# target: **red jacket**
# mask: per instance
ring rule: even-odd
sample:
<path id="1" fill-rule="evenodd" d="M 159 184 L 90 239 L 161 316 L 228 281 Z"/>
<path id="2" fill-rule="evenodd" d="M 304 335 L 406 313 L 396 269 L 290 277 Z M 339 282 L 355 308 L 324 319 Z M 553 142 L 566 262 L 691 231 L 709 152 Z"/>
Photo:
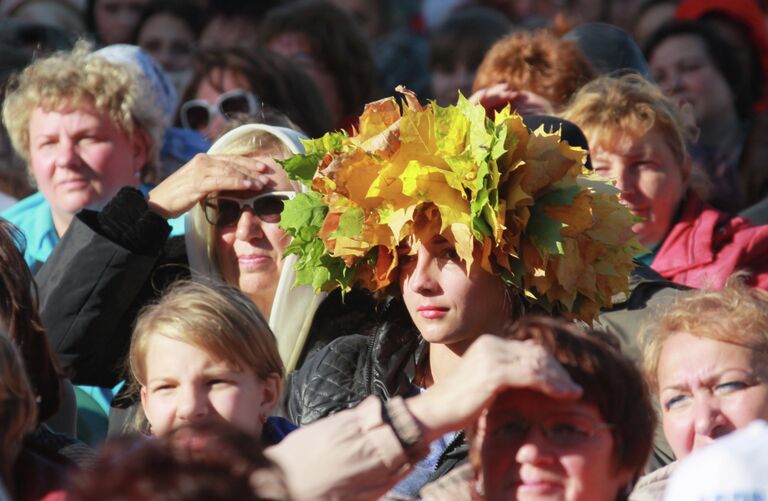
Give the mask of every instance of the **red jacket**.
<path id="1" fill-rule="evenodd" d="M 654 258 L 651 267 L 667 279 L 693 287 L 722 287 L 729 276 L 736 271 L 743 270 L 751 272 L 753 276 L 749 284 L 768 290 L 768 225 L 753 226 L 746 218 L 734 217 L 710 207 L 693 194 L 689 194 L 680 218 L 668 234 Z"/>

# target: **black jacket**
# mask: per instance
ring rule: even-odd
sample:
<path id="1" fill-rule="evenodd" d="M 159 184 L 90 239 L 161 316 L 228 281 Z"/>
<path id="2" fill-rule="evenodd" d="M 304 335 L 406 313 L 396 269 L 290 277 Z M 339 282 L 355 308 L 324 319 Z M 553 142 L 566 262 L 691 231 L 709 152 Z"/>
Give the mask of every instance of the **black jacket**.
<path id="1" fill-rule="evenodd" d="M 107 387 L 112 387 L 125 377 L 124 365 L 135 320 L 141 307 L 158 298 L 173 281 L 190 276 L 184 240 L 180 237 L 169 238 L 170 227 L 164 219 L 150 210 L 141 192 L 132 188 L 123 188 L 101 212 L 83 210 L 74 218 L 70 227 L 36 276 L 41 300 L 41 314 L 53 349 L 74 383 Z M 316 312 L 302 356 L 302 360 L 337 337 L 366 330 L 375 306 L 375 300 L 365 291 L 354 290 L 342 298 L 340 293 L 330 294 Z"/>
<path id="2" fill-rule="evenodd" d="M 419 334 L 401 300 L 389 299 L 378 312 L 376 325 L 370 334 L 347 336 L 337 339 L 308 359 L 301 369 L 294 372 L 287 382 L 284 405 L 288 418 L 301 426 L 339 411 L 353 407 L 370 395 L 375 395 L 384 401 L 394 396 L 413 396 L 419 391 L 412 383 L 416 366 L 426 353 L 426 344 Z M 442 476 L 467 460 L 468 447 L 461 432 L 442 454 L 430 481 Z"/>

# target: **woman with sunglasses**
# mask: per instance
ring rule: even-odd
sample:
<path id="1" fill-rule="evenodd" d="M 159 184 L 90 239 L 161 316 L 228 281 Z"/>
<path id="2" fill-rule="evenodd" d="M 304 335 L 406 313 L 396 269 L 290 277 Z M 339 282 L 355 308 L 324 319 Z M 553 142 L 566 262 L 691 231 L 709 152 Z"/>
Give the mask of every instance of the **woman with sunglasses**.
<path id="1" fill-rule="evenodd" d="M 192 271 L 193 275 L 222 280 L 240 289 L 257 305 L 277 336 L 280 353 L 286 366 L 293 369 L 307 352 L 367 321 L 365 313 L 373 308 L 369 299 L 361 294 L 348 295 L 342 306 L 340 294 L 317 296 L 310 287 L 291 288 L 295 280 L 292 266 L 282 258 L 290 239 L 278 225 L 283 202 L 293 196 L 300 186 L 289 180 L 279 161 L 303 150 L 301 132 L 277 126 L 251 123 L 229 132 L 213 145 L 208 154 L 196 157 L 153 189 L 146 199 L 136 190 L 124 189 L 100 212 L 85 211 L 76 216 L 72 227 L 38 277 L 43 306 L 42 314 L 54 347 L 66 369 L 72 371 L 74 382 L 113 387 L 121 378 L 121 368 L 131 336 L 130 330 L 141 307 L 157 297 L 167 285 Z M 186 241 L 168 237 L 167 219 L 186 214 Z M 129 407 L 132 401 L 112 404 Z"/>
<path id="2" fill-rule="evenodd" d="M 179 125 L 196 130 L 214 140 L 238 118 L 248 117 L 257 121 L 272 110 L 277 110 L 311 137 L 318 137 L 331 129 L 333 124 L 318 88 L 300 66 L 286 58 L 265 49 L 246 51 L 236 48 L 221 49 L 205 49 L 196 54 L 194 74 L 183 97 L 179 112 Z"/>

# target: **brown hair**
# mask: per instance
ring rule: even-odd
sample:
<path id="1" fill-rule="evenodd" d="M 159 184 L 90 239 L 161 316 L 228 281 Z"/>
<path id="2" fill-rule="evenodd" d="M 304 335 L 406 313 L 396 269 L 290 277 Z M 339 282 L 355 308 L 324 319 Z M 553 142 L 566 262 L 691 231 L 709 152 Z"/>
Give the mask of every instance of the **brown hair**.
<path id="1" fill-rule="evenodd" d="M 240 48 L 210 48 L 201 50 L 195 56 L 195 72 L 182 98 L 182 103 L 195 98 L 198 89 L 206 79 L 214 88 L 220 89 L 221 82 L 211 80 L 211 75 L 215 70 L 232 72 L 237 80 L 242 80 L 246 90 L 254 93 L 266 108 L 273 108 L 284 114 L 310 137 L 319 137 L 333 128 L 325 102 L 320 92 L 310 77 L 297 65 L 287 58 L 263 48 L 246 51 Z"/>
<path id="2" fill-rule="evenodd" d="M 259 440 L 223 422 L 196 423 L 171 431 L 168 436 L 151 440 L 129 437 L 114 438 L 103 446 L 93 465 L 80 471 L 75 477 L 67 499 L 71 501 L 102 499 L 129 499 L 143 501 L 176 501 L 182 499 L 190 501 L 222 501 L 234 499 L 249 501 L 268 499 L 286 499 L 288 493 L 282 473 L 263 453 Z"/>
<path id="3" fill-rule="evenodd" d="M 499 39 L 508 33 L 512 26 L 508 18 L 498 11 L 494 9 L 483 7 L 468 7 L 460 10 L 452 14 L 430 34 L 430 66 L 434 69 L 443 69 L 452 70 L 460 63 L 465 63 L 468 69 L 473 70 L 479 67 L 489 49 Z"/>
<path id="4" fill-rule="evenodd" d="M 599 331 L 583 329 L 572 323 L 551 318 L 534 316 L 523 318 L 508 330 L 503 337 L 519 341 L 532 340 L 544 347 L 562 365 L 572 378 L 583 390 L 582 400 L 595 405 L 606 422 L 614 425 L 615 455 L 618 468 L 627 468 L 634 472 L 636 480 L 639 476 L 650 453 L 656 422 L 656 415 L 652 406 L 650 393 L 640 371 L 632 360 L 622 352 L 617 338 L 610 334 Z"/>
<path id="5" fill-rule="evenodd" d="M 371 96 L 373 88 L 374 68 L 373 58 L 369 48 L 369 43 L 358 24 L 349 13 L 329 2 L 318 0 L 299 0 L 278 7 L 269 11 L 262 21 L 259 32 L 260 41 L 264 46 L 272 39 L 284 33 L 295 32 L 305 35 L 309 41 L 315 56 L 327 66 L 328 73 L 334 77 L 338 94 L 343 104 L 343 114 L 347 116 L 360 114 L 364 106 Z"/>
<path id="6" fill-rule="evenodd" d="M 647 380 L 653 392 L 658 392 L 658 363 L 665 340 L 678 333 L 686 333 L 695 336 L 743 346 L 768 355 L 768 292 L 745 285 L 742 276 L 737 275 L 728 279 L 725 286 L 719 290 L 704 289 L 681 292 L 673 303 L 643 329 L 641 337 L 643 349 L 643 363 Z"/>
<path id="7" fill-rule="evenodd" d="M 0 331 L 0 479 L 4 481 L 7 486 L 12 487 L 15 480 L 10 476 L 12 466 L 20 449 L 24 436 L 35 428 L 37 414 L 34 396 L 21 359 L 11 340 Z"/>
<path id="8" fill-rule="evenodd" d="M 494 44 L 486 55 L 478 70 L 473 86 L 473 92 L 486 88 L 498 83 L 508 83 L 513 89 L 530 91 L 547 98 L 555 108 L 564 105 L 579 88 L 596 76 L 595 71 L 576 44 L 571 41 L 563 40 L 546 30 L 518 31 L 503 38 Z"/>
<path id="9" fill-rule="evenodd" d="M 24 241 L 21 232 L 9 222 L 0 218 L 0 323 L 5 324 L 8 335 L 18 348 L 26 365 L 34 392 L 39 396 L 39 416 L 41 421 L 51 417 L 58 409 L 60 402 L 60 375 L 48 342 L 47 334 L 39 315 L 37 290 L 31 273 L 19 249 L 24 247 Z"/>

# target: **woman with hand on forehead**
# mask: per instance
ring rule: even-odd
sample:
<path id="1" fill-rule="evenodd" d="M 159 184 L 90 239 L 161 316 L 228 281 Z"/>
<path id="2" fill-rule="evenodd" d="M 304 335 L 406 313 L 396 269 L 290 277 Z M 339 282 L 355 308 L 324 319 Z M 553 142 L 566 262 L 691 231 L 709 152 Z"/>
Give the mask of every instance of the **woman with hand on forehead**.
<path id="1" fill-rule="evenodd" d="M 354 405 L 371 395 L 387 400 L 415 395 L 451 377 L 469 348 L 483 333 L 498 333 L 523 314 L 523 302 L 589 321 L 617 290 L 626 288 L 633 250 L 630 214 L 619 205 L 615 194 L 598 193 L 579 184 L 587 151 L 561 141 L 560 132 L 528 131 L 521 117 L 503 110 L 491 123 L 482 107 L 461 99 L 457 106 L 445 108 L 433 104 L 423 109 L 414 100 L 402 111 L 393 98 L 370 104 L 360 119 L 360 134 L 352 137 L 337 135 L 306 143 L 307 155 L 294 157 L 288 168 L 289 174 L 304 181 L 312 189 L 287 202 L 281 223 L 294 238 L 287 252 L 298 253 L 297 280 L 323 290 L 357 284 L 386 296 L 387 315 L 370 336 L 344 336 L 310 358 L 291 380 L 288 416 L 301 425 Z M 463 433 L 451 433 L 434 441 L 426 458 L 394 489 L 398 495 L 415 495 L 423 485 L 467 459 Z"/>
<path id="2" fill-rule="evenodd" d="M 343 333 L 368 319 L 356 310 L 370 311 L 368 297 L 351 294 L 343 308 L 338 294 L 327 301 L 308 287 L 290 288 L 294 281 L 293 268 L 282 257 L 290 239 L 278 225 L 283 204 L 301 188 L 289 180 L 279 161 L 303 150 L 300 132 L 279 125 L 249 124 L 229 132 L 214 144 L 207 155 L 200 155 L 163 181 L 144 198 L 136 189 L 122 189 L 101 212 L 83 211 L 75 217 L 71 228 L 39 275 L 44 322 L 51 327 L 49 336 L 65 367 L 72 369 L 76 383 L 113 387 L 121 378 L 121 368 L 131 337 L 131 329 L 140 308 L 157 297 L 167 284 L 191 273 L 221 280 L 241 290 L 254 302 L 277 335 L 282 359 L 290 371 L 309 347 Z M 168 219 L 186 214 L 186 238 L 168 238 Z M 134 402 L 122 402 L 119 406 L 130 406 Z M 345 312 L 354 312 L 348 319 Z"/>

